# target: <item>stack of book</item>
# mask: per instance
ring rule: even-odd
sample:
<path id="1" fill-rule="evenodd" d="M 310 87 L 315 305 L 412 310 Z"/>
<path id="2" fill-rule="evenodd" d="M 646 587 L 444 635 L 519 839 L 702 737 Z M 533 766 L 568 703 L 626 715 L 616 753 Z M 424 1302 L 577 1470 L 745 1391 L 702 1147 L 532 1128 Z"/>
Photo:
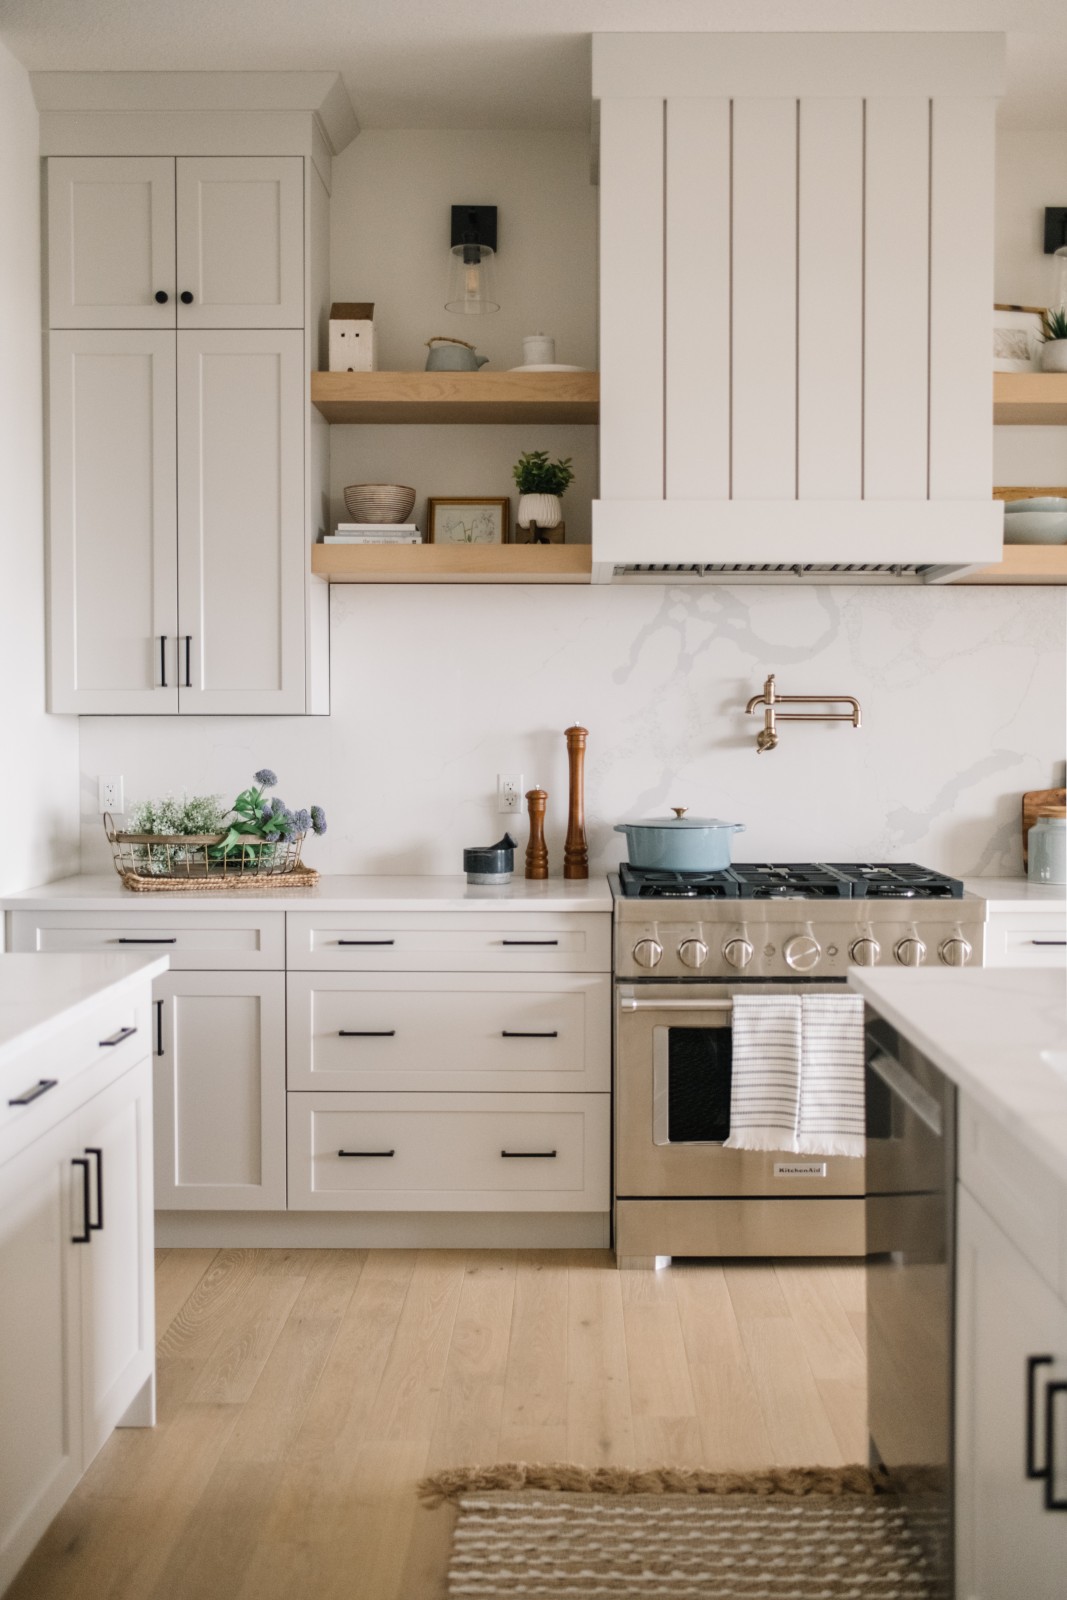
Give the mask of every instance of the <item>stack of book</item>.
<path id="1" fill-rule="evenodd" d="M 350 523 L 338 523 L 335 533 L 324 537 L 324 544 L 417 544 L 422 542 L 422 536 L 416 524 L 410 523 Z"/>

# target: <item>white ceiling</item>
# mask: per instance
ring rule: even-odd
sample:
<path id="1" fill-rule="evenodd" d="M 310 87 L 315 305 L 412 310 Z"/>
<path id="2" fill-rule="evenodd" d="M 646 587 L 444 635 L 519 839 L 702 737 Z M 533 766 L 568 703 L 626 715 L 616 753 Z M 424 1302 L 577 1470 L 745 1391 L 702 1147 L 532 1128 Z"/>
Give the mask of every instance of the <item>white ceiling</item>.
<path id="1" fill-rule="evenodd" d="M 600 31 L 1006 31 L 1009 35 L 1009 94 L 1001 112 L 1002 127 L 1067 129 L 1067 9 L 1062 0 L 0 0 L 0 37 L 30 70 L 231 70 L 334 69 L 342 72 L 362 127 L 551 128 L 587 126 L 589 111 L 589 34 Z"/>

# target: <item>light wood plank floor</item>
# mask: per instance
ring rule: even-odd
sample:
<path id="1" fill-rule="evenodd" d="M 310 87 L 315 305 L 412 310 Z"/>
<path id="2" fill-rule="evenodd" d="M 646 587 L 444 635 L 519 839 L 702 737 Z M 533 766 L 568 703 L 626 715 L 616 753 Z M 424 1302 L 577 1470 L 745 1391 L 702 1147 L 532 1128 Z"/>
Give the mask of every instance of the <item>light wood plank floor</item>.
<path id="1" fill-rule="evenodd" d="M 111 1438 L 9 1592 L 17 1600 L 437 1600 L 450 1528 L 448 1511 L 426 1512 L 412 1490 L 418 1477 L 442 1467 L 516 1459 L 636 1466 L 662 1464 L 746 1469 L 775 1464 L 839 1464 L 866 1459 L 863 1266 L 814 1262 L 678 1264 L 663 1272 L 619 1273 L 607 1252 L 482 1252 L 170 1250 L 157 1257 L 159 1423 L 155 1430 L 120 1430 Z"/>

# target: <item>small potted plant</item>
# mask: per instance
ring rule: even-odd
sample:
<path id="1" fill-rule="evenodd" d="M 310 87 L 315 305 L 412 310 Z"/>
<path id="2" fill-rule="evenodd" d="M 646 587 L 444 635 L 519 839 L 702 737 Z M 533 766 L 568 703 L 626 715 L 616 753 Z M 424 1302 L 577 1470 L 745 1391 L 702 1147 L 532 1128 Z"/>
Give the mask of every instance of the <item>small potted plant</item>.
<path id="1" fill-rule="evenodd" d="M 1041 369 L 1046 372 L 1067 372 L 1067 309 L 1046 310 L 1043 316 L 1043 336 L 1044 342 L 1041 354 Z"/>
<path id="2" fill-rule="evenodd" d="M 562 519 L 561 497 L 573 480 L 574 474 L 570 457 L 550 462 L 547 452 L 535 451 L 522 454 L 513 469 L 513 476 L 519 491 L 517 525 L 521 528 L 533 528 L 536 543 L 538 528 L 550 529 L 558 526 Z"/>

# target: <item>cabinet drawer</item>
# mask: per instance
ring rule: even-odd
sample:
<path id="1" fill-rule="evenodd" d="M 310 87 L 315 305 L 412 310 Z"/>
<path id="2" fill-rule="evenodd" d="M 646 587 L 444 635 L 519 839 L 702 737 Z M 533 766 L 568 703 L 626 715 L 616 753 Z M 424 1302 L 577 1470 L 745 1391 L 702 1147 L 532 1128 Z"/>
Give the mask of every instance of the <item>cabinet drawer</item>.
<path id="1" fill-rule="evenodd" d="M 501 914 L 483 912 L 466 914 L 418 913 L 341 914 L 289 913 L 287 923 L 289 970 L 436 971 L 546 971 L 563 972 L 610 971 L 610 913 L 568 913 L 561 915 L 542 913 Z"/>
<path id="2" fill-rule="evenodd" d="M 609 1095 L 390 1094 L 291 1093 L 288 1097 L 289 1208 L 299 1210 L 418 1211 L 603 1211 L 609 1206 Z"/>
<path id="3" fill-rule="evenodd" d="M 1003 1230 L 1010 1240 L 1055 1291 L 1067 1297 L 1067 1282 L 1063 1281 L 1065 1245 L 1061 1232 L 1067 1221 L 1061 1201 L 1060 1185 L 1053 1173 L 1034 1160 L 1027 1148 L 964 1094 L 960 1098 L 958 1135 L 960 1181 Z"/>
<path id="4" fill-rule="evenodd" d="M 289 973 L 287 985 L 288 1081 L 289 1090 L 401 1090 L 608 1091 L 610 1087 L 610 978 L 606 975 L 458 974 L 454 975 Z"/>
<path id="5" fill-rule="evenodd" d="M 985 965 L 990 966 L 1023 965 L 1033 967 L 1055 967 L 1067 964 L 1067 918 L 1062 911 L 1045 913 L 991 914 L 987 923 Z"/>
<path id="6" fill-rule="evenodd" d="M 76 911 L 34 912 L 14 911 L 10 919 L 13 951 L 58 952 L 154 953 L 170 955 L 171 970 L 267 970 L 284 968 L 284 912 L 214 910 L 206 907 L 200 910 L 180 911 L 146 910 L 123 914 Z"/>

